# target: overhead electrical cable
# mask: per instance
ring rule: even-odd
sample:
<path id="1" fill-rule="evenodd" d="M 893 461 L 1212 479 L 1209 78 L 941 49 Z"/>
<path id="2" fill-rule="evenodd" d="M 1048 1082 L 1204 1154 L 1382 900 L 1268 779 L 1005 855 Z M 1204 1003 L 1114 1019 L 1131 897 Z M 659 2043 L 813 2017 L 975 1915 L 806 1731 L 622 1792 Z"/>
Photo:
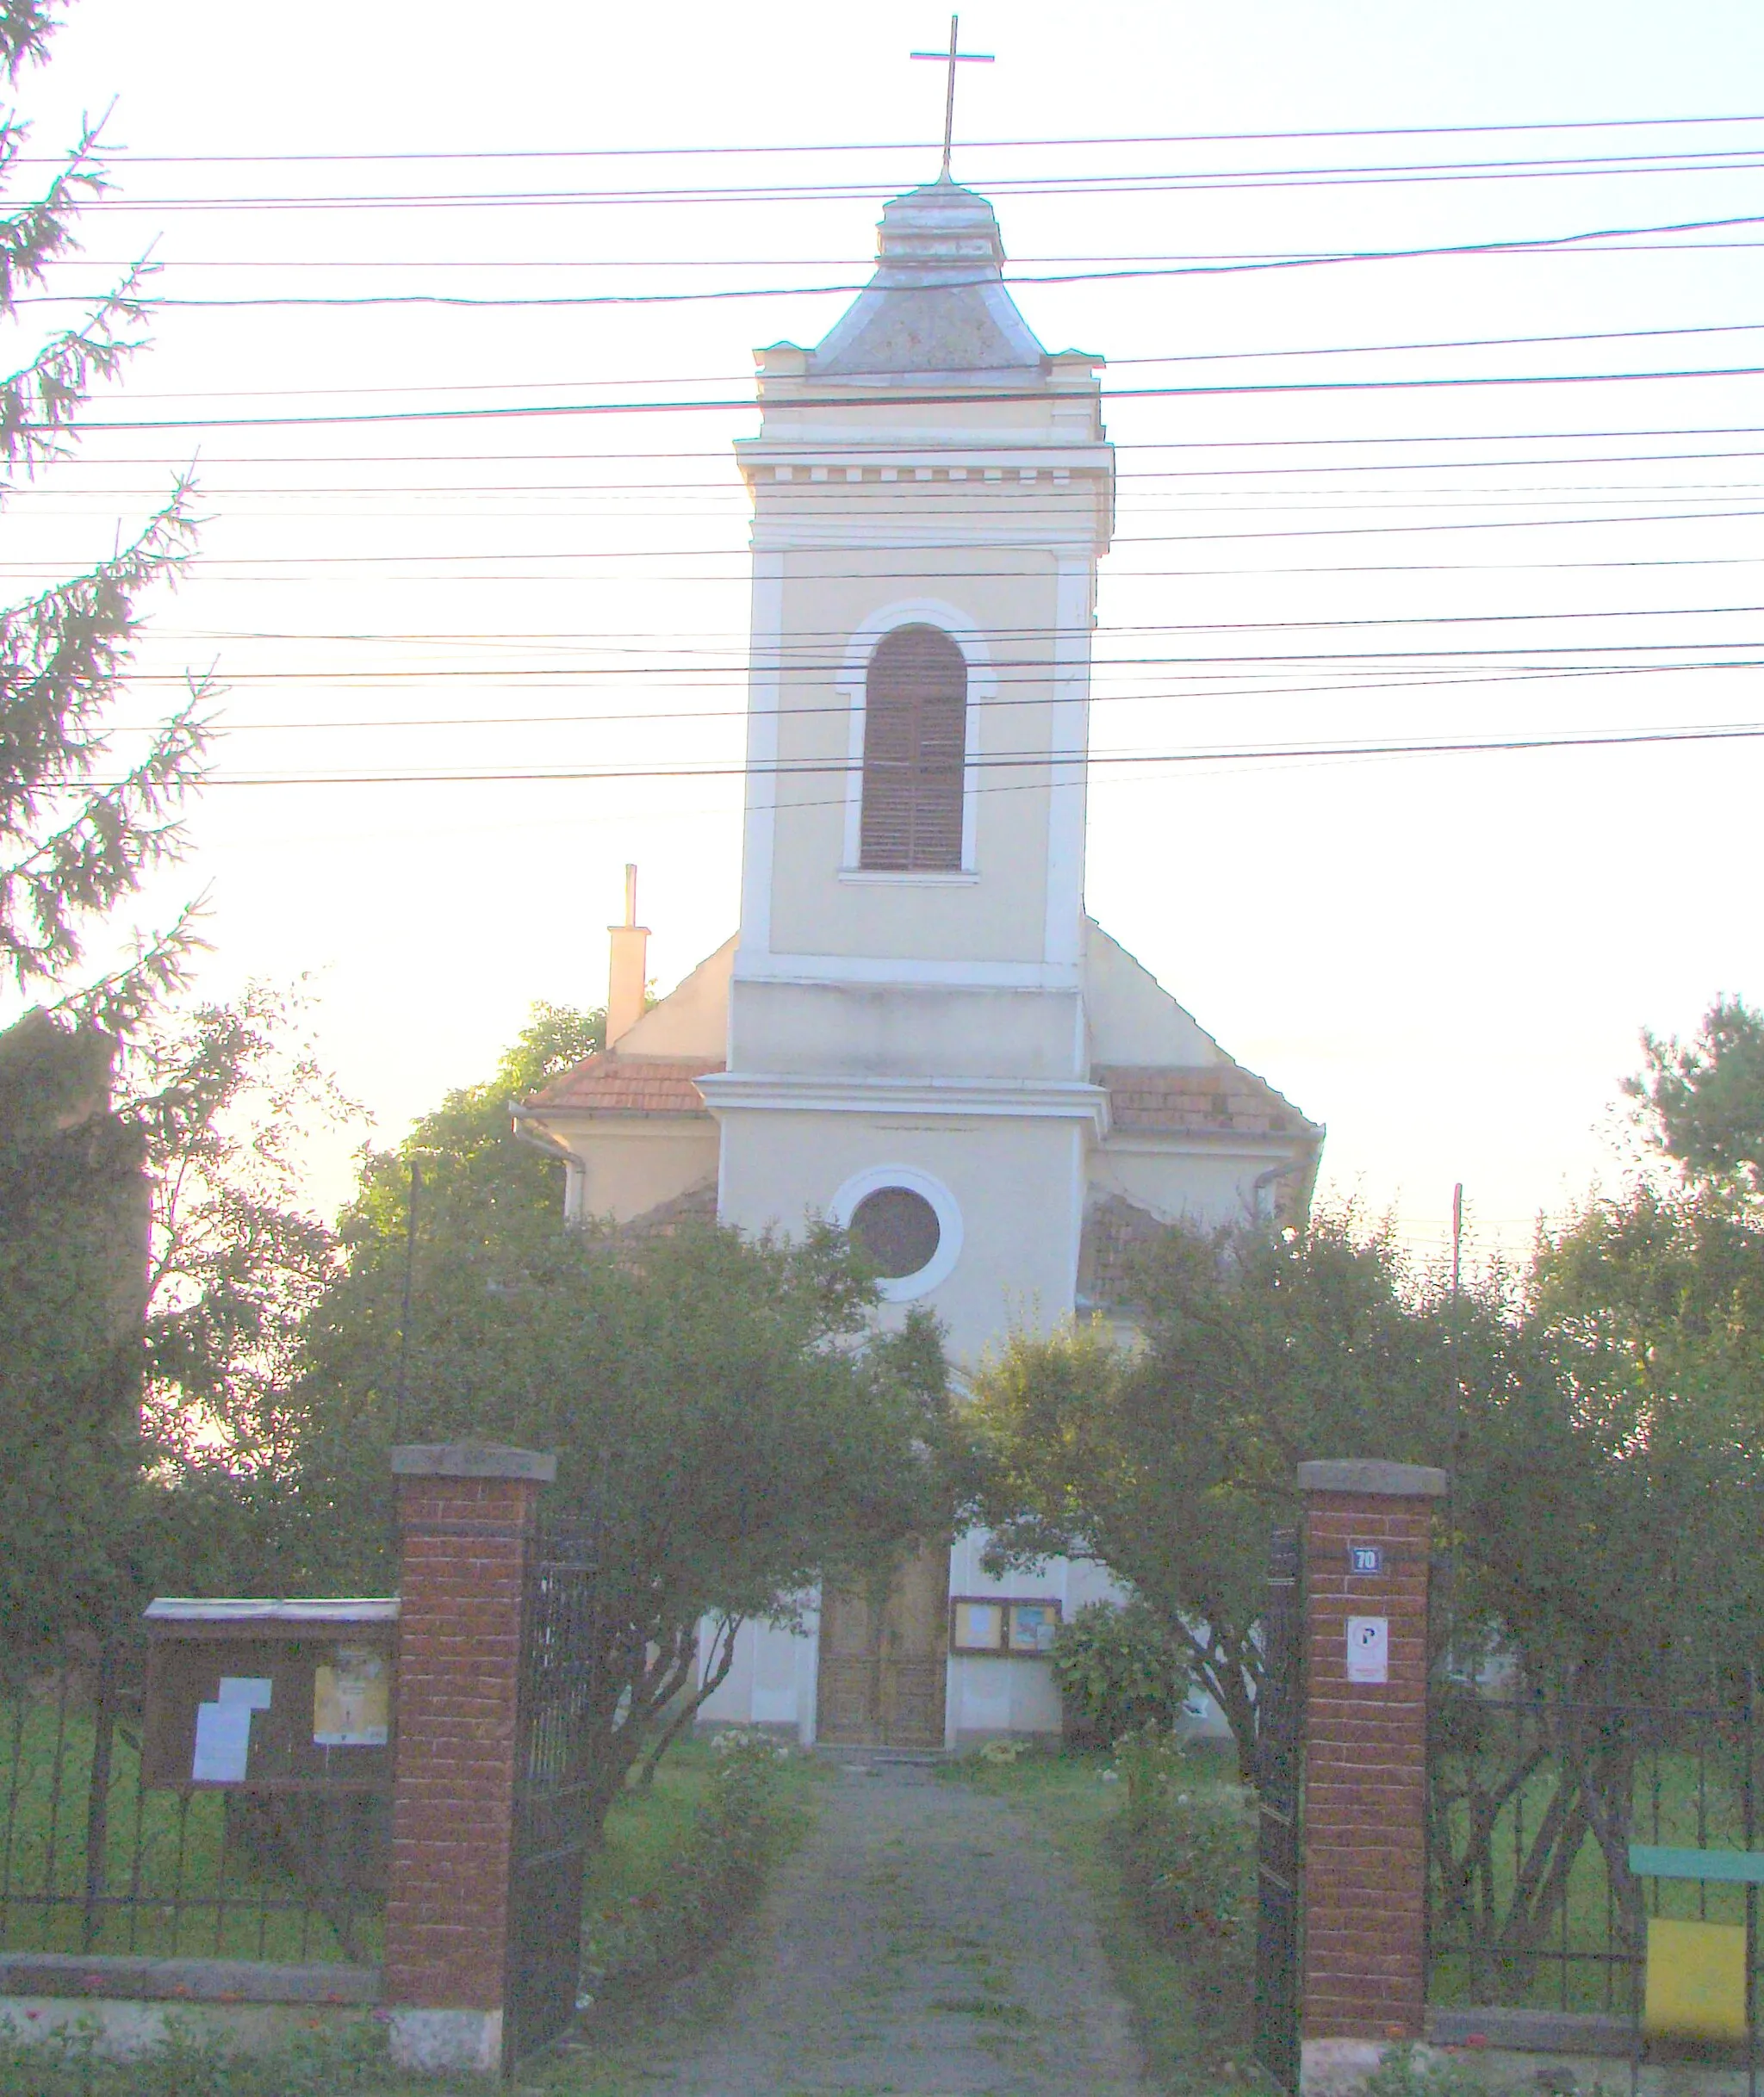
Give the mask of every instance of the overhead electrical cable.
<path id="1" fill-rule="evenodd" d="M 1593 251 L 1592 245 L 1644 234 L 1686 233 L 1764 224 L 1764 214 L 1638 227 L 1596 229 L 1565 234 L 1401 248 L 1336 250 L 1303 255 L 1033 273 L 1015 270 L 1000 277 L 951 278 L 922 288 L 922 292 L 953 292 L 1002 281 L 1007 287 L 1117 282 L 1252 273 L 1333 265 L 1444 257 Z M 425 306 L 475 308 L 581 308 L 641 307 L 829 295 L 853 296 L 868 288 L 866 280 L 830 284 L 746 287 L 662 292 L 581 293 L 511 296 L 440 293 L 374 293 L 195 298 L 154 295 L 148 302 L 153 309 L 334 308 Z M 12 302 L 18 306 L 85 304 L 90 295 L 47 292 L 19 295 Z"/>
<path id="2" fill-rule="evenodd" d="M 1481 753 L 1653 746 L 1764 739 L 1764 722 L 1548 735 L 1296 743 L 1274 746 L 1245 745 L 1162 752 L 1091 754 L 1080 749 L 977 757 L 968 762 L 977 771 L 1020 770 L 1086 772 L 1121 765 L 1175 766 L 1211 763 L 1376 756 L 1458 755 Z M 848 777 L 861 773 L 861 765 L 847 760 L 817 760 L 756 766 L 710 762 L 696 766 L 575 767 L 531 769 L 267 774 L 208 774 L 204 786 L 240 788 L 402 785 L 585 783 L 645 779 Z M 84 781 L 80 788 L 102 787 L 120 782 Z"/>
<path id="3" fill-rule="evenodd" d="M 1736 147 L 1454 161 L 1432 160 L 1357 164 L 1325 162 L 1295 166 L 1153 170 L 1022 175 L 986 173 L 971 177 L 973 187 L 990 196 L 1094 196 L 1511 180 L 1745 173 L 1764 164 L 1759 143 Z M 113 188 L 82 207 L 95 216 L 140 212 L 434 209 L 827 202 L 878 201 L 916 185 L 896 178 L 811 183 L 754 183 L 600 189 L 288 193 L 270 191 L 245 195 L 131 195 Z"/>
<path id="4" fill-rule="evenodd" d="M 1764 508 L 1657 512 L 1592 517 L 1451 519 L 1409 524 L 1283 527 L 1241 531 L 1119 534 L 1116 544 L 1214 543 L 1240 541 L 1537 529 L 1576 529 L 1657 523 L 1700 524 L 1764 517 Z M 547 560 L 567 563 L 590 561 L 698 559 L 723 556 L 743 564 L 750 558 L 746 548 L 733 546 L 589 549 L 551 552 L 468 550 L 437 553 L 410 552 L 276 555 L 198 555 L 193 563 L 207 573 L 243 567 L 332 567 L 519 561 Z M 870 551 L 904 554 L 909 549 L 885 543 L 880 546 L 793 549 L 799 564 L 820 552 L 841 560 Z M 954 539 L 946 542 L 915 541 L 910 549 L 916 554 L 972 551 L 970 541 Z M 854 578 L 858 572 L 842 568 L 832 572 L 839 579 Z M 0 561 L 0 569 L 17 574 L 28 571 Z M 796 574 L 822 579 L 818 571 L 798 567 Z M 1002 572 L 962 568 L 960 576 Z"/>
<path id="5" fill-rule="evenodd" d="M 1316 345 L 1294 348 L 1181 352 L 1101 360 L 1111 369 L 1179 363 L 1279 360 L 1303 357 L 1392 354 L 1473 348 L 1499 347 L 1764 332 L 1764 321 L 1547 334 L 1438 339 L 1387 344 Z M 438 382 L 385 387 L 289 387 L 204 389 L 199 393 L 129 389 L 131 399 L 164 400 L 184 399 L 283 399 L 494 392 L 561 391 L 646 384 L 736 384 L 747 382 L 748 375 L 725 373 L 686 375 L 659 381 L 653 377 L 544 381 Z"/>
<path id="6" fill-rule="evenodd" d="M 936 152 L 938 142 L 929 139 L 888 141 L 758 145 L 436 149 L 396 151 L 154 154 L 120 151 L 110 157 L 120 164 L 136 165 L 380 163 L 388 162 L 747 157 L 891 152 Z M 964 143 L 963 151 L 1018 150 L 1034 151 L 1103 146 L 1260 142 L 1301 140 L 1504 134 L 1764 124 L 1764 115 L 1742 114 L 1528 121 L 1466 124 L 1239 132 L 983 139 Z M 20 155 L 12 164 L 63 165 L 62 157 Z"/>
<path id="7" fill-rule="evenodd" d="M 1712 436 L 1764 436 L 1764 425 L 1680 425 L 1628 430 L 1618 429 L 1430 432 L 1337 437 L 1214 437 L 1133 441 L 1134 456 L 1164 452 L 1356 450 L 1424 444 L 1455 445 L 1501 443 L 1579 443 L 1602 439 L 1631 441 Z M 415 454 L 306 454 L 203 456 L 201 467 L 252 465 L 412 465 L 635 463 L 657 461 L 714 462 L 734 468 L 729 450 L 624 450 Z M 55 462 L 55 469 L 155 466 L 187 468 L 192 464 L 189 454 L 96 456 L 76 452 Z M 178 427 L 214 427 L 194 423 L 165 425 Z"/>
<path id="8" fill-rule="evenodd" d="M 353 425 L 476 420 L 554 420 L 560 418 L 695 413 L 757 413 L 762 404 L 751 399 L 729 399 L 535 404 L 234 417 L 90 420 L 81 426 L 92 432 L 151 431 L 159 430 Z M 1115 388 L 1103 389 L 1102 402 L 1123 400 L 1258 397 L 1358 392 L 1482 388 L 1744 378 L 1764 375 L 1762 366 L 1596 372 L 1420 376 Z M 916 406 L 1044 400 L 1044 392 L 998 389 L 984 392 L 930 392 L 891 396 L 887 405 Z M 875 406 L 874 399 L 792 396 L 791 409 L 820 411 Z M 838 442 L 841 454 L 912 450 L 912 444 Z M 46 433 L 59 425 L 21 424 L 21 429 Z"/>

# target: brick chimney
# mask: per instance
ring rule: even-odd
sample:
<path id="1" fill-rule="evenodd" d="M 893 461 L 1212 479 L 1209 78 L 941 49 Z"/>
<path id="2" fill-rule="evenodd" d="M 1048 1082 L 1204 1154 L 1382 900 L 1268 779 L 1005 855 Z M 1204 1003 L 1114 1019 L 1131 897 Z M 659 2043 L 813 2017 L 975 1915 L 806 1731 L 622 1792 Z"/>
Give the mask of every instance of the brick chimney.
<path id="1" fill-rule="evenodd" d="M 629 863 L 625 869 L 625 921 L 609 928 L 610 947 L 606 1043 L 610 1050 L 641 1016 L 645 1009 L 648 928 L 637 924 L 637 865 Z"/>

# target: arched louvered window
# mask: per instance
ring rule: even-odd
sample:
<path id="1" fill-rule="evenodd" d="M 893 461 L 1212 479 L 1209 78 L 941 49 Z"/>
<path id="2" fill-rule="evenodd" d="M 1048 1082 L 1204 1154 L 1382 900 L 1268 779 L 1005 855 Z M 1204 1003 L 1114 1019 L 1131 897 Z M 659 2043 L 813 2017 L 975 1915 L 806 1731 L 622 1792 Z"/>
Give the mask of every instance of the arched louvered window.
<path id="1" fill-rule="evenodd" d="M 961 868 L 967 671 L 963 653 L 943 631 L 925 624 L 896 628 L 880 641 L 871 659 L 866 676 L 860 863 L 864 869 L 887 871 L 955 871 Z"/>

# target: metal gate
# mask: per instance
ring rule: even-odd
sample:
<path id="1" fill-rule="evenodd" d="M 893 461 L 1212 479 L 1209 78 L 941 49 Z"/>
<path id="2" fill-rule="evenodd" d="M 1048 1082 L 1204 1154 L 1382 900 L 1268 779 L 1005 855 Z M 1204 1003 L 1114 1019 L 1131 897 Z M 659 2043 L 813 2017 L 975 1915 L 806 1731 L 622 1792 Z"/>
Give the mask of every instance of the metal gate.
<path id="1" fill-rule="evenodd" d="M 580 1981 L 584 1877 L 589 1838 L 589 1718 L 594 1701 L 600 1653 L 600 1569 L 593 1537 L 587 1531 L 550 1529 L 543 1534 L 530 1565 L 525 1607 L 504 2037 L 504 2069 L 562 2034 L 575 2016 Z"/>
<path id="2" fill-rule="evenodd" d="M 1256 2058 L 1280 2088 L 1297 2092 L 1301 2058 L 1301 1789 L 1303 1737 L 1303 1587 L 1300 1532 L 1292 1527 L 1274 1531 L 1263 1618 L 1262 1678 L 1258 1708 L 1257 1759 L 1259 1804 L 1258 1852 L 1258 1908 L 1254 2046 Z"/>

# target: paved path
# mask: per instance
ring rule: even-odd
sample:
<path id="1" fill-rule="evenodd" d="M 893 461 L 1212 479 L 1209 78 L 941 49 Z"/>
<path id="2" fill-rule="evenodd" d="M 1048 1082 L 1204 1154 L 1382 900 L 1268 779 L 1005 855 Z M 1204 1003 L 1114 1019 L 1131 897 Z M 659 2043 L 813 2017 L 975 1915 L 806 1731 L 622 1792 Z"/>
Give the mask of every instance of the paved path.
<path id="1" fill-rule="evenodd" d="M 1144 2097 L 1125 2006 L 1111 1982 L 1087 1898 L 1049 1838 L 997 1798 L 913 1767 L 841 1774 L 823 1792 L 817 1826 L 774 1884 L 759 1917 L 743 1992 L 714 2026 L 665 2009 L 637 2087 L 661 2097 Z"/>

